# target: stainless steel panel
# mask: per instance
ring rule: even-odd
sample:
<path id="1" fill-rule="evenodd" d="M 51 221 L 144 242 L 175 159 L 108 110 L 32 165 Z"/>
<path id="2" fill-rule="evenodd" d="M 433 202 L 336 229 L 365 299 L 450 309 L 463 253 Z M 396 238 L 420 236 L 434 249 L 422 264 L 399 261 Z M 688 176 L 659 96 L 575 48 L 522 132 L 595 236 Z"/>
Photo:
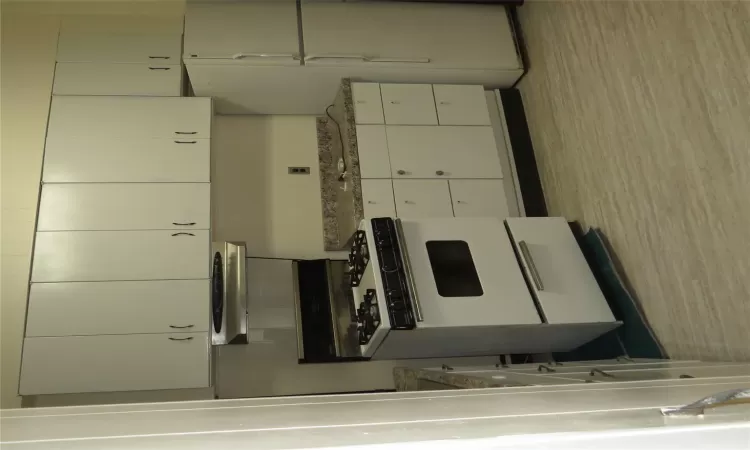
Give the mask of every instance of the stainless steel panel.
<path id="1" fill-rule="evenodd" d="M 293 279 L 292 279 L 294 295 L 294 309 L 296 326 L 297 350 L 298 359 L 300 360 L 304 359 L 304 355 L 303 336 L 299 293 L 300 295 L 299 284 L 299 271 L 298 264 L 295 260 L 292 264 Z"/>
<path id="2" fill-rule="evenodd" d="M 244 242 L 214 242 L 211 254 L 221 253 L 223 266 L 223 307 L 221 329 L 217 332 L 212 323 L 212 345 L 218 345 L 247 343 L 247 304 L 246 259 L 246 248 Z"/>

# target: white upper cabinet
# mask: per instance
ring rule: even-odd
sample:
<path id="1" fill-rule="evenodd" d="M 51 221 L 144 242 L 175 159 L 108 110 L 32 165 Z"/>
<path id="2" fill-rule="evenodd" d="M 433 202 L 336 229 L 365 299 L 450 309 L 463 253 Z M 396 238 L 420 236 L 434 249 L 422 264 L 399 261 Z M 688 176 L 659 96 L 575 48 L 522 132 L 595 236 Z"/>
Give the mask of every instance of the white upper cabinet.
<path id="1" fill-rule="evenodd" d="M 474 85 L 439 85 L 437 84 L 433 86 L 435 104 L 437 109 L 438 120 L 440 125 L 480 125 L 487 126 L 491 125 L 490 120 L 489 111 L 483 87 Z"/>
<path id="2" fill-rule="evenodd" d="M 460 126 L 386 126 L 390 161 L 393 178 L 502 178 L 502 171 L 492 129 L 492 127 Z"/>
<path id="3" fill-rule="evenodd" d="M 150 64 L 179 64 L 181 56 L 181 43 L 182 37 L 180 33 L 157 34 L 132 34 L 80 33 L 71 30 L 61 32 L 58 43 L 57 62 L 139 63 Z"/>
<path id="4" fill-rule="evenodd" d="M 496 179 L 492 180 L 451 180 L 449 181 L 454 213 L 455 217 L 494 217 L 503 219 L 509 216 L 507 201 L 502 179 Z"/>
<path id="5" fill-rule="evenodd" d="M 245 3 L 187 3 L 185 21 L 184 58 L 190 72 L 190 64 L 196 63 L 207 64 L 235 63 L 244 64 L 301 65 L 296 2 L 266 1 Z"/>
<path id="6" fill-rule="evenodd" d="M 616 321 L 565 218 L 559 217 L 530 217 L 528 218 L 507 218 L 506 222 L 523 268 L 532 290 L 547 323 L 595 323 Z"/>
<path id="7" fill-rule="evenodd" d="M 371 66 L 384 66 L 505 70 L 521 68 L 505 7 L 498 5 L 460 5 L 409 3 L 341 2 L 335 3 L 319 2 L 301 4 L 306 65 L 361 64 Z"/>
<path id="8" fill-rule="evenodd" d="M 150 183 L 58 184 L 49 183 L 42 186 L 37 231 L 107 230 L 210 229 L 210 183 Z"/>
<path id="9" fill-rule="evenodd" d="M 391 172 L 385 126 L 381 125 L 357 125 L 356 127 L 359 162 L 361 178 L 365 179 L 370 178 L 391 178 Z"/>
<path id="10" fill-rule="evenodd" d="M 359 83 L 355 82 L 351 84 L 356 124 L 384 124 L 383 107 L 381 97 L 380 85 L 377 83 Z"/>
<path id="11" fill-rule="evenodd" d="M 56 67 L 53 88 L 53 95 L 119 95 L 142 96 L 180 96 L 182 92 L 182 68 L 179 64 L 173 65 L 166 65 L 162 63 L 141 64 L 95 63 L 58 63 Z"/>
<path id="12" fill-rule="evenodd" d="M 391 125 L 438 125 L 432 86 L 428 84 L 380 84 L 385 123 Z"/>
<path id="13" fill-rule="evenodd" d="M 209 232 L 205 230 L 159 230 L 155 231 L 69 231 L 37 232 L 36 237 L 31 282 L 90 281 L 182 279 L 203 279 L 209 277 Z"/>
<path id="14" fill-rule="evenodd" d="M 211 98 L 188 97 L 68 96 L 54 96 L 51 103 L 50 116 L 47 135 L 48 139 L 60 139 L 73 140 L 77 138 L 85 138 L 90 139 L 94 137 L 113 142 L 124 137 L 138 137 L 184 139 L 210 138 L 212 114 Z"/>

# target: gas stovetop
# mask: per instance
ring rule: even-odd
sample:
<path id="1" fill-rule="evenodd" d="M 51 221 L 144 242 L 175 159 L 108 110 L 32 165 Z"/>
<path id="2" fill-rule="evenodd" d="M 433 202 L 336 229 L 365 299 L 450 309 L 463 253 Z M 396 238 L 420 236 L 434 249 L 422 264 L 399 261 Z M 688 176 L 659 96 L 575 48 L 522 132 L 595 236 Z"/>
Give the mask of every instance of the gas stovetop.
<path id="1" fill-rule="evenodd" d="M 364 273 L 370 260 L 367 238 L 365 231 L 359 229 L 355 234 L 353 243 L 349 255 L 349 263 L 350 269 L 348 273 L 351 287 L 358 287 L 360 284 Z"/>
<path id="2" fill-rule="evenodd" d="M 381 322 L 380 313 L 375 289 L 367 289 L 363 299 L 360 303 L 357 312 L 357 326 L 358 340 L 361 345 L 367 345 Z"/>

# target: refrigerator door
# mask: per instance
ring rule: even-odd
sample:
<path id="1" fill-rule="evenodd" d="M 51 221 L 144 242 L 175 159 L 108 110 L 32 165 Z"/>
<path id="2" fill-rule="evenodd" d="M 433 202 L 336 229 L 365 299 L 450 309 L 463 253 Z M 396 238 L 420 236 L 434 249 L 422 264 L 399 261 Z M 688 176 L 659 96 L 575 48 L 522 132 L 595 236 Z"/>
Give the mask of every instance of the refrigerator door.
<path id="1" fill-rule="evenodd" d="M 614 317 L 606 300 L 603 295 L 565 218 L 559 217 L 530 217 L 526 218 L 507 218 L 506 222 L 521 264 L 546 323 L 554 324 L 569 323 L 590 323 L 615 322 Z"/>
<path id="2" fill-rule="evenodd" d="M 245 242 L 213 242 L 212 249 L 211 308 L 212 312 L 212 345 L 238 344 L 247 343 L 247 307 L 246 252 Z"/>

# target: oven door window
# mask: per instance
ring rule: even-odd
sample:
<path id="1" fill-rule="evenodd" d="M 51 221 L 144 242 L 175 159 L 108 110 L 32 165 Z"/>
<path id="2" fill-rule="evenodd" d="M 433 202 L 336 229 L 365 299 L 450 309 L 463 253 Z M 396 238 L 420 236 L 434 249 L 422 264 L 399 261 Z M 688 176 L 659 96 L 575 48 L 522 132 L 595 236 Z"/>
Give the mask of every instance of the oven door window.
<path id="1" fill-rule="evenodd" d="M 426 247 L 438 294 L 443 297 L 477 297 L 483 295 L 483 291 L 469 246 L 465 241 L 455 240 L 427 241 Z"/>

